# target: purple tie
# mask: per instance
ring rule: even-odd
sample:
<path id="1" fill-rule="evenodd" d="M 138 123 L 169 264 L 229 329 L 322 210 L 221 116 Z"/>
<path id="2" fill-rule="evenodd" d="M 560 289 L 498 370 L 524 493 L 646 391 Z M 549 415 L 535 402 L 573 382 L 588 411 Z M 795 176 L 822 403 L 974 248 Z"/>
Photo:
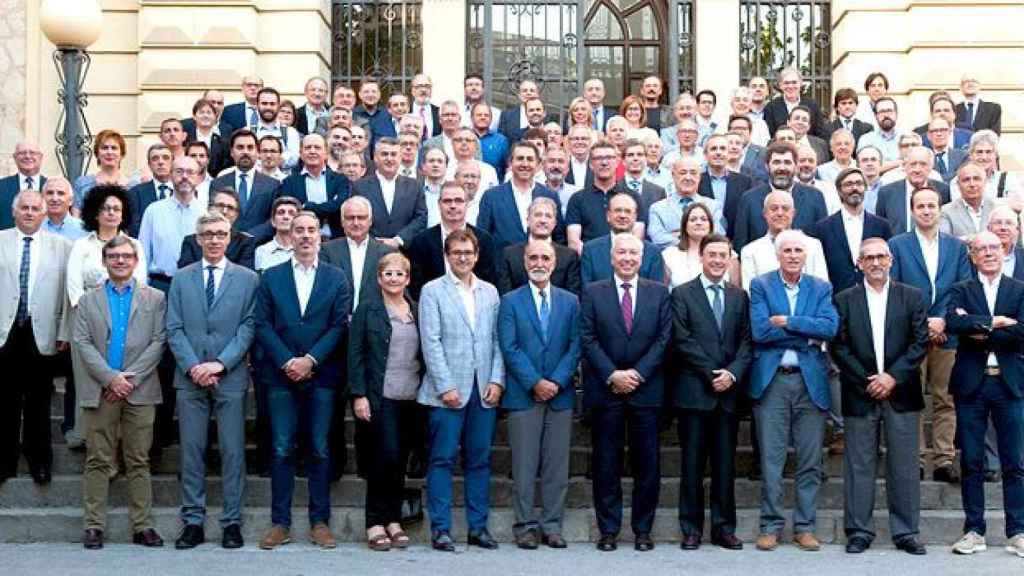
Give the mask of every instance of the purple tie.
<path id="1" fill-rule="evenodd" d="M 633 323 L 632 298 L 630 293 L 631 283 L 625 282 L 621 285 L 624 291 L 621 301 L 621 308 L 624 322 L 627 334 L 631 334 Z"/>

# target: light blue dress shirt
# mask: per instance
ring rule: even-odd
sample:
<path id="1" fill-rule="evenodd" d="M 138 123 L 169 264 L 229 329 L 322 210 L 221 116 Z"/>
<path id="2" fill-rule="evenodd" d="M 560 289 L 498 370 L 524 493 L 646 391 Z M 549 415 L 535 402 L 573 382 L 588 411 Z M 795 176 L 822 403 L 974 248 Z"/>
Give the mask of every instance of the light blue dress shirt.
<path id="1" fill-rule="evenodd" d="M 122 371 L 124 362 L 124 350 L 129 324 L 134 282 L 128 283 L 122 290 L 118 290 L 112 282 L 108 280 L 105 284 L 105 288 L 110 314 L 110 323 L 111 327 L 110 338 L 107 353 L 107 362 L 110 368 L 117 371 Z"/>
<path id="2" fill-rule="evenodd" d="M 186 235 L 195 233 L 197 220 L 206 210 L 197 199 L 193 198 L 188 205 L 180 203 L 176 196 L 172 196 L 152 203 L 145 211 L 140 228 L 139 241 L 148 260 L 148 272 L 172 276 L 176 271 L 182 243 Z"/>

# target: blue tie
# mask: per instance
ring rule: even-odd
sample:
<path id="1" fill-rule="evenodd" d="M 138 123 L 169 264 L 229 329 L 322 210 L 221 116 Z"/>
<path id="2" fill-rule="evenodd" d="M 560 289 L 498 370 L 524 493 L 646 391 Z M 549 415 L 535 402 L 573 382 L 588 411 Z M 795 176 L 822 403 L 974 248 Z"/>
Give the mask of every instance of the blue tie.
<path id="1" fill-rule="evenodd" d="M 975 120 L 974 115 L 974 106 L 973 102 L 967 102 L 967 114 L 971 128 L 972 127 L 973 129 Z"/>
<path id="2" fill-rule="evenodd" d="M 160 184 L 158 187 L 158 199 L 162 200 L 166 198 L 170 189 L 166 184 Z"/>
<path id="3" fill-rule="evenodd" d="M 259 117 L 255 108 L 251 108 L 250 110 L 249 125 L 254 131 L 259 123 Z"/>
<path id="4" fill-rule="evenodd" d="M 944 158 L 945 154 L 944 152 L 936 155 L 935 163 L 939 173 L 945 178 L 947 175 L 948 168 Z"/>
<path id="5" fill-rule="evenodd" d="M 630 179 L 628 182 L 628 186 L 632 192 L 638 192 L 640 188 L 640 184 L 641 184 L 640 180 Z"/>
<path id="6" fill-rule="evenodd" d="M 240 206 L 243 210 L 246 205 L 249 191 L 247 180 L 247 174 L 239 172 L 239 177 L 240 181 L 238 191 Z"/>
<path id="7" fill-rule="evenodd" d="M 684 210 L 693 202 L 693 199 L 689 197 L 680 197 L 679 202 L 681 209 Z"/>
<path id="8" fill-rule="evenodd" d="M 550 315 L 550 308 L 546 293 L 543 289 L 540 293 L 540 297 L 541 301 L 540 304 L 539 317 L 544 340 L 548 340 L 548 335 Z"/>
<path id="9" fill-rule="evenodd" d="M 23 249 L 19 274 L 19 300 L 16 315 L 17 325 L 20 327 L 25 325 L 28 319 L 28 289 L 30 266 L 30 248 L 33 238 L 26 236 L 23 240 Z"/>
<path id="10" fill-rule="evenodd" d="M 719 330 L 721 332 L 724 313 L 724 307 L 722 299 L 722 293 L 723 287 L 719 284 L 714 284 L 710 286 L 714 293 L 712 309 Z"/>
<path id="11" fill-rule="evenodd" d="M 206 300 L 208 310 L 212 308 L 215 296 L 215 291 L 214 272 L 217 267 L 210 265 L 206 267 L 207 273 L 207 278 L 205 290 Z"/>

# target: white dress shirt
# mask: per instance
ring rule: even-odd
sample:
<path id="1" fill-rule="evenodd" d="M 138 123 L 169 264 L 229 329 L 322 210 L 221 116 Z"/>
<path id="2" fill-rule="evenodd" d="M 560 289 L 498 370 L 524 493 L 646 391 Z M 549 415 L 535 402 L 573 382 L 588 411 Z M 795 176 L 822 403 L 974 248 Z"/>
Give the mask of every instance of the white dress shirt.
<path id="1" fill-rule="evenodd" d="M 1001 277 L 998 273 L 990 283 L 984 275 L 979 273 L 978 278 L 982 286 L 989 312 L 991 316 L 995 317 L 995 306 Z M 990 367 L 998 367 L 998 362 L 994 352 L 989 352 L 986 365 Z"/>
<path id="2" fill-rule="evenodd" d="M 209 279 L 209 274 L 213 273 L 214 281 L 214 292 L 216 295 L 219 291 L 224 272 L 225 272 L 227 259 L 222 257 L 222 259 L 216 264 L 212 264 L 204 258 L 201 259 L 204 288 Z M 213 266 L 213 270 L 207 269 L 211 266 Z"/>
<path id="3" fill-rule="evenodd" d="M 306 267 L 297 259 L 293 257 L 292 262 L 293 274 L 300 310 L 300 314 L 304 316 L 314 285 L 318 264 L 318 260 L 315 259 L 310 267 Z"/>
<path id="4" fill-rule="evenodd" d="M 30 303 L 40 261 L 41 247 L 40 245 L 44 232 L 40 229 L 30 236 L 23 233 L 19 229 L 17 235 L 18 242 L 15 250 L 16 254 L 15 266 L 13 270 L 13 275 L 17 278 L 20 286 L 20 274 L 24 245 L 24 240 L 27 236 L 31 238 L 29 253 L 30 257 L 28 279 L 28 298 Z"/>
<path id="5" fill-rule="evenodd" d="M 627 282 L 630 284 L 631 310 L 633 314 L 635 323 L 635 315 L 637 300 L 637 296 L 639 277 L 637 276 Z M 620 278 L 617 274 L 613 274 L 620 310 L 623 297 L 625 292 L 622 286 L 627 281 Z"/>
<path id="6" fill-rule="evenodd" d="M 18 182 L 19 184 L 19 190 L 25 190 L 29 188 L 30 180 L 32 184 L 31 188 L 37 191 L 41 191 L 41 181 L 42 175 L 38 173 L 32 176 L 26 175 L 19 172 L 18 174 L 19 178 Z"/>
<path id="7" fill-rule="evenodd" d="M 581 162 L 577 161 L 575 157 L 570 156 L 570 170 L 573 176 L 574 182 L 581 190 L 584 185 L 587 172 L 589 158 Z"/>
<path id="8" fill-rule="evenodd" d="M 789 306 L 788 316 L 794 315 L 799 293 L 799 279 L 796 284 L 789 285 L 782 277 L 781 271 L 779 272 L 787 298 Z M 795 350 L 791 349 L 786 349 L 780 361 L 780 366 L 790 367 L 799 366 L 799 358 Z"/>
<path id="9" fill-rule="evenodd" d="M 527 219 L 529 207 L 533 200 L 533 184 L 525 190 L 520 190 L 513 182 L 512 187 L 513 196 L 521 223 L 522 229 L 527 231 Z"/>
<path id="10" fill-rule="evenodd" d="M 885 359 L 885 331 L 887 304 L 890 285 L 888 280 L 880 292 L 876 292 L 865 280 L 864 284 L 872 337 L 873 348 L 876 358 L 876 365 L 877 373 L 882 373 L 885 369 L 884 363 Z"/>
<path id="11" fill-rule="evenodd" d="M 387 212 L 390 214 L 393 208 L 395 193 L 396 183 L 398 175 L 389 180 L 377 170 L 376 175 Z"/>
<path id="12" fill-rule="evenodd" d="M 255 267 L 257 272 L 261 272 L 267 269 L 285 262 L 289 260 L 293 257 L 294 251 L 293 247 L 285 247 L 280 244 L 275 236 L 268 242 L 256 248 L 255 253 Z"/>
<path id="13" fill-rule="evenodd" d="M 478 284 L 475 274 L 471 272 L 468 284 L 464 283 L 453 274 L 450 273 L 450 277 L 455 284 L 458 293 L 462 302 L 470 327 L 471 331 L 475 331 L 476 325 L 476 319 L 475 290 Z"/>
<path id="14" fill-rule="evenodd" d="M 841 210 L 843 227 L 849 247 L 852 260 L 856 263 L 859 257 L 859 253 L 861 242 L 863 241 L 864 211 L 862 210 L 859 215 L 851 215 L 844 206 Z"/>
<path id="15" fill-rule="evenodd" d="M 939 259 L 939 238 L 937 233 L 934 240 L 930 241 L 923 236 L 916 228 L 914 232 L 916 236 L 923 254 L 927 272 L 931 286 L 931 304 L 934 304 L 935 298 L 935 282 Z"/>
<path id="16" fill-rule="evenodd" d="M 276 136 L 281 142 L 282 150 L 282 162 L 281 166 L 286 170 L 290 170 L 298 164 L 300 153 L 300 142 L 301 138 L 297 131 L 293 128 L 288 126 L 283 126 L 276 122 L 270 125 L 261 122 L 255 132 L 258 139 L 268 135 Z M 287 137 L 283 136 L 287 133 Z"/>
<path id="17" fill-rule="evenodd" d="M 748 291 L 752 279 L 758 276 L 778 269 L 779 265 L 773 237 L 767 234 L 744 247 L 741 251 L 741 277 L 744 290 Z M 827 267 L 821 244 L 816 238 L 806 237 L 807 256 L 804 267 L 802 272 L 829 282 Z"/>
<path id="18" fill-rule="evenodd" d="M 426 134 L 429 139 L 433 134 L 433 115 L 430 103 L 420 104 L 414 101 L 411 108 L 411 114 L 423 120 Z"/>
<path id="19" fill-rule="evenodd" d="M 439 224 L 441 220 L 440 213 L 440 208 L 438 204 L 442 182 L 434 185 L 424 179 L 423 187 L 423 191 L 425 203 L 427 210 L 427 222 L 426 227 L 429 228 Z"/>
<path id="20" fill-rule="evenodd" d="M 358 305 L 361 291 L 361 283 L 363 276 L 363 270 L 367 252 L 369 237 L 367 236 L 362 243 L 357 243 L 349 238 L 345 238 L 348 246 L 352 269 L 353 283 L 353 297 L 352 308 L 354 311 L 357 305 Z"/>

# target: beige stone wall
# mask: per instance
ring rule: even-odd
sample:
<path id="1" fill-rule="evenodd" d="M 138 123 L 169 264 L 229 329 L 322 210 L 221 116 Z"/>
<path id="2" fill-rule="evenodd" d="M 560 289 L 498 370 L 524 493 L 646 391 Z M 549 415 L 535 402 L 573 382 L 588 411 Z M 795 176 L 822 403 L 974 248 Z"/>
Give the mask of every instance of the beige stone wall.
<path id="1" fill-rule="evenodd" d="M 0 76 L 3 80 L 0 90 L 0 175 L 5 175 L 14 170 L 11 154 L 17 142 L 24 137 L 25 129 L 26 61 L 26 0 L 0 0 Z"/>
<path id="2" fill-rule="evenodd" d="M 1024 20 L 1024 3 L 1013 0 L 833 0 L 833 87 L 851 86 L 863 93 L 864 78 L 872 71 L 883 71 L 891 81 L 891 89 L 900 106 L 902 127 L 911 128 L 926 122 L 928 94 L 939 89 L 949 90 L 959 100 L 958 83 L 965 70 L 972 70 L 983 84 L 982 98 L 1000 103 L 1003 111 L 1001 152 L 1006 166 L 1018 170 L 1024 169 L 1024 36 L 1021 31 Z"/>

